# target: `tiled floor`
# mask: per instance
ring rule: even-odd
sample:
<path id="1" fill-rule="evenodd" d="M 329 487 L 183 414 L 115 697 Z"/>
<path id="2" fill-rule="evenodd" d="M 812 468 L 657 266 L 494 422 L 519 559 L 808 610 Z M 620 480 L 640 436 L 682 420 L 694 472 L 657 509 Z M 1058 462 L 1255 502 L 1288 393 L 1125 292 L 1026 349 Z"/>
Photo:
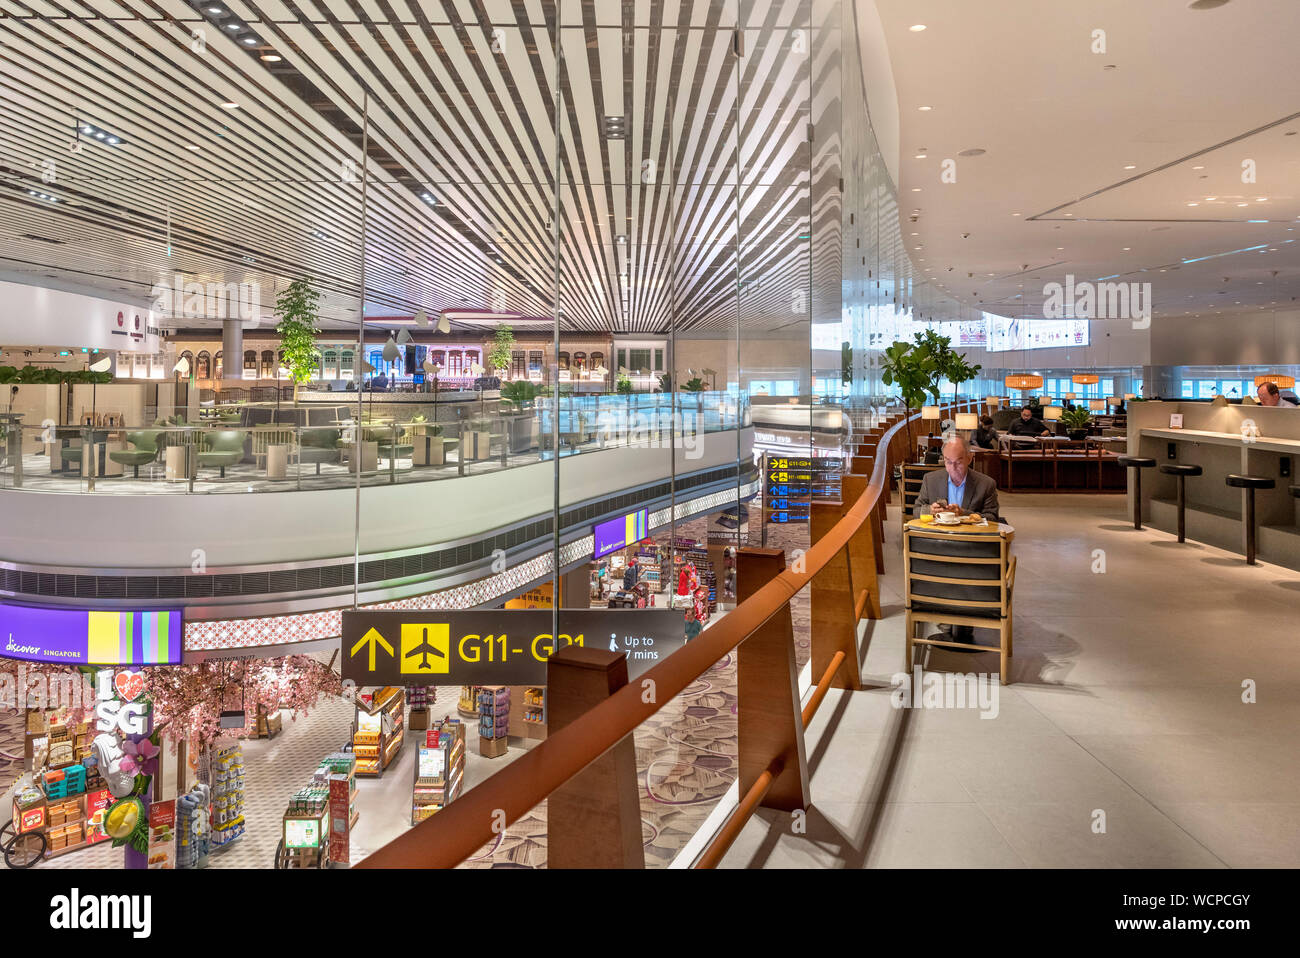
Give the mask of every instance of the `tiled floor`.
<path id="1" fill-rule="evenodd" d="M 1065 867 L 1300 867 L 1300 662 L 1296 643 L 1297 573 L 1265 564 L 1248 568 L 1240 557 L 1126 524 L 1119 496 L 1004 495 L 1002 510 L 1016 528 L 1017 571 L 1013 684 L 999 689 L 998 717 L 984 720 L 976 709 L 900 710 L 890 706 L 890 678 L 904 667 L 898 513 L 888 527 L 887 574 L 882 587 L 886 618 L 871 625 L 863 678 L 878 688 L 828 696 L 807 735 L 813 802 L 804 834 L 795 833 L 790 814 L 763 810 L 748 824 L 724 861 L 728 867 Z M 928 667 L 938 670 L 997 672 L 997 656 L 934 651 Z M 1256 702 L 1243 703 L 1243 684 L 1254 684 Z"/>

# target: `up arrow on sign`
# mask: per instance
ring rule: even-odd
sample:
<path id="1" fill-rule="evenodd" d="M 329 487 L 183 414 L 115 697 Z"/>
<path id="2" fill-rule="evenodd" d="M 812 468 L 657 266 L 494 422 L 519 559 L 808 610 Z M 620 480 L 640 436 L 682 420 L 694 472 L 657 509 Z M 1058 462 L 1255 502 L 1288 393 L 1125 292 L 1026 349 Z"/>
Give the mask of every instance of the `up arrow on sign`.
<path id="1" fill-rule="evenodd" d="M 392 647 L 376 629 L 372 627 L 367 632 L 351 649 L 350 655 L 355 656 L 359 650 L 368 645 L 369 661 L 368 667 L 370 671 L 374 671 L 376 667 L 376 647 L 381 644 L 391 657 L 395 654 Z"/>

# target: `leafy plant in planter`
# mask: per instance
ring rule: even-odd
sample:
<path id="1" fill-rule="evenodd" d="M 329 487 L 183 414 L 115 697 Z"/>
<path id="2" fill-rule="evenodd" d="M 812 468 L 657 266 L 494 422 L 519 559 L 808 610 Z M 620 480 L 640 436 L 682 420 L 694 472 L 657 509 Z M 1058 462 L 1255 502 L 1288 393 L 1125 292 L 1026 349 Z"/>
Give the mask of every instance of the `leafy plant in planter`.
<path id="1" fill-rule="evenodd" d="M 672 391 L 672 378 L 671 373 L 663 373 L 659 378 L 659 384 L 661 391 L 666 393 Z"/>
<path id="2" fill-rule="evenodd" d="M 503 383 L 500 391 L 502 400 L 513 404 L 520 407 L 525 403 L 533 401 L 541 394 L 541 387 L 527 380 L 517 380 Z"/>
<path id="3" fill-rule="evenodd" d="M 1092 421 L 1092 416 L 1088 410 L 1078 406 L 1064 410 L 1059 421 L 1066 430 L 1070 439 L 1077 440 L 1085 438 L 1088 432 L 1088 428 Z"/>
<path id="4" fill-rule="evenodd" d="M 906 426 L 909 450 L 913 448 L 910 419 L 912 409 L 924 405 L 928 396 L 938 397 L 939 368 L 936 358 L 929 347 L 918 333 L 917 342 L 897 341 L 883 351 L 880 363 L 882 380 L 885 385 L 897 386 L 906 409 Z"/>
<path id="5" fill-rule="evenodd" d="M 632 382 L 625 372 L 620 371 L 617 378 L 616 385 L 616 390 L 618 394 L 625 395 L 630 395 L 634 392 Z"/>
<path id="6" fill-rule="evenodd" d="M 694 377 L 685 383 L 681 387 L 683 391 L 696 393 L 703 392 L 706 388 L 705 384 L 700 377 Z"/>
<path id="7" fill-rule="evenodd" d="M 289 372 L 294 385 L 294 405 L 298 403 L 300 385 L 310 380 L 311 374 L 317 370 L 321 354 L 314 339 L 319 331 L 319 294 L 306 279 L 296 279 L 277 297 L 275 313 L 280 319 L 276 332 L 280 335 L 284 366 Z"/>

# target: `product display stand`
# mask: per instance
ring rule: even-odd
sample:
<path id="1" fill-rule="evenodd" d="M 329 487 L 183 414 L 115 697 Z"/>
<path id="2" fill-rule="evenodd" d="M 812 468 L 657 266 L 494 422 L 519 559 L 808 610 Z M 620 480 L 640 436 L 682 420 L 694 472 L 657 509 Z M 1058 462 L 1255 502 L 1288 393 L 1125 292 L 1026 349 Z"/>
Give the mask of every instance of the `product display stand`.
<path id="1" fill-rule="evenodd" d="M 429 729 L 430 719 L 429 705 L 430 697 L 429 688 L 424 686 L 413 686 L 407 688 L 406 692 L 410 709 L 408 720 L 408 728 L 412 731 L 422 731 Z"/>
<path id="2" fill-rule="evenodd" d="M 356 765 L 355 756 L 349 752 L 339 752 L 327 757 L 322 764 L 322 768 L 327 774 L 329 786 L 330 827 L 328 857 L 330 862 L 348 863 L 350 854 L 350 832 L 360 816 L 356 806 L 357 787 L 355 779 Z"/>
<path id="3" fill-rule="evenodd" d="M 508 720 L 510 704 L 510 692 L 508 686 L 481 686 L 479 690 L 478 698 L 479 708 L 479 749 L 481 755 L 492 758 L 499 757 L 507 752 Z"/>
<path id="4" fill-rule="evenodd" d="M 176 868 L 181 869 L 206 867 L 211 847 L 210 809 L 211 795 L 209 786 L 200 784 L 194 786 L 189 793 L 176 800 L 176 819 L 177 843 Z"/>
<path id="5" fill-rule="evenodd" d="M 546 739 L 546 687 L 524 687 L 523 697 L 522 722 L 524 729 L 524 737 L 531 739 Z"/>
<path id="6" fill-rule="evenodd" d="M 221 851 L 229 847 L 244 834 L 244 769 L 241 744 L 236 743 L 217 746 L 211 764 L 212 812 L 211 847 L 212 852 Z"/>
<path id="7" fill-rule="evenodd" d="M 457 707 L 457 710 L 462 716 L 476 718 L 478 714 L 477 698 L 478 694 L 478 686 L 461 686 Z"/>
<path id="8" fill-rule="evenodd" d="M 463 786 L 465 758 L 465 725 L 456 719 L 445 718 L 438 728 L 427 730 L 425 745 L 420 747 L 414 774 L 412 809 L 412 825 L 416 824 L 438 811 L 459 796 Z"/>
<path id="9" fill-rule="evenodd" d="M 371 697 L 358 696 L 352 748 L 356 757 L 356 775 L 379 777 L 399 752 L 404 736 L 404 717 L 405 695 L 403 689 L 389 686 L 380 690 Z"/>

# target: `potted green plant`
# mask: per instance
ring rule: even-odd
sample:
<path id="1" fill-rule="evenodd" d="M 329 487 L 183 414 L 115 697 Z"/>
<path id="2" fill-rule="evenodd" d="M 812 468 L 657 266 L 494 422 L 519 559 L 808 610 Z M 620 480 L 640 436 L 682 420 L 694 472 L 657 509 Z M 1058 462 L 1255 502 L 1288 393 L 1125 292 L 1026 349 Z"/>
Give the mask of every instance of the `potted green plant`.
<path id="1" fill-rule="evenodd" d="M 622 395 L 631 395 L 633 392 L 633 383 L 624 370 L 620 370 L 616 382 L 616 392 Z"/>
<path id="2" fill-rule="evenodd" d="M 1076 406 L 1062 412 L 1059 422 L 1066 429 L 1068 437 L 1072 440 L 1082 440 L 1088 435 L 1089 427 L 1092 421 L 1092 416 L 1088 410 L 1080 406 Z"/>
<path id="3" fill-rule="evenodd" d="M 512 327 L 508 325 L 502 325 L 496 329 L 493 341 L 487 352 L 487 367 L 495 371 L 498 378 L 504 379 L 510 366 L 515 343 L 515 339 Z"/>
<path id="4" fill-rule="evenodd" d="M 288 370 L 294 385 L 293 404 L 298 405 L 300 384 L 310 381 L 312 373 L 319 369 L 320 352 L 314 339 L 319 331 L 319 294 L 306 279 L 296 279 L 277 298 L 275 312 L 280 321 L 275 331 L 280 335 L 284 367 Z"/>

